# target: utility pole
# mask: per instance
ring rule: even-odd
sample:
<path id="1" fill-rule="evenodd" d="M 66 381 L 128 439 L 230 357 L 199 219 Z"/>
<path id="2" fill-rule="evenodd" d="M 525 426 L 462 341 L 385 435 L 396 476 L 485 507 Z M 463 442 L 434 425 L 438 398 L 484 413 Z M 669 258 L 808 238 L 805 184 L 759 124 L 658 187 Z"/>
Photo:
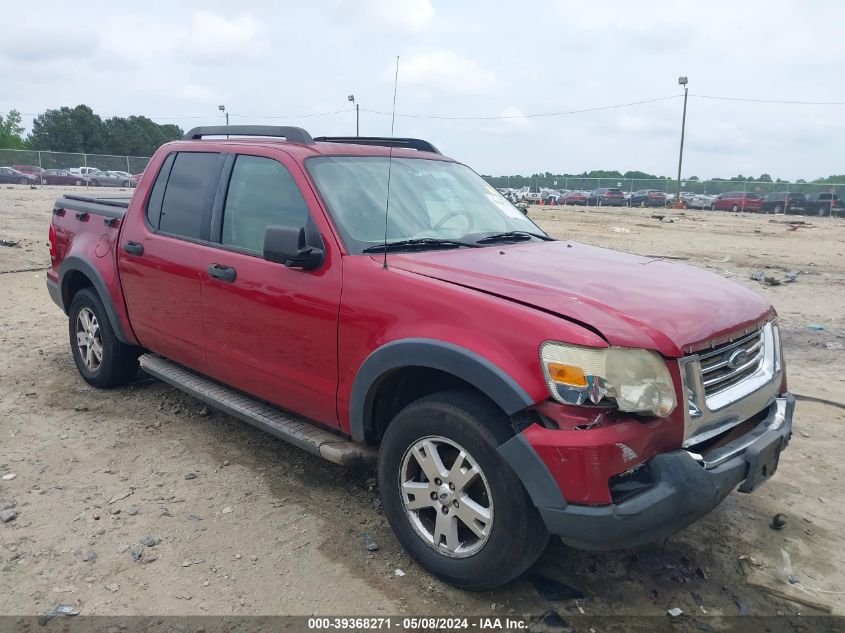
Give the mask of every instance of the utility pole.
<path id="1" fill-rule="evenodd" d="M 228 128 L 229 124 L 229 114 L 226 110 L 226 106 L 224 105 L 220 105 L 219 104 L 218 109 L 224 113 L 226 125 Z"/>
<path id="2" fill-rule="evenodd" d="M 350 94 L 348 97 L 348 101 L 353 103 L 355 107 L 356 113 L 356 137 L 360 136 L 359 131 L 359 104 L 355 100 L 354 95 Z"/>
<path id="3" fill-rule="evenodd" d="M 682 208 L 681 193 L 681 177 L 683 154 L 685 130 L 685 122 L 687 105 L 688 89 L 688 79 L 685 75 L 678 78 L 678 83 L 684 87 L 684 100 L 682 120 L 682 126 L 680 144 L 676 194 L 675 205 L 676 208 Z"/>

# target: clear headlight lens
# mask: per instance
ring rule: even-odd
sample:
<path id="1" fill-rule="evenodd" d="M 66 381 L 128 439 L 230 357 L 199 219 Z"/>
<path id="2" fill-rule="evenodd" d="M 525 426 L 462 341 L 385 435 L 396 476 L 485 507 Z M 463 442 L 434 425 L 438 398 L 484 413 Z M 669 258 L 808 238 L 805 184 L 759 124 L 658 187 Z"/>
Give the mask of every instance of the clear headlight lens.
<path id="1" fill-rule="evenodd" d="M 603 402 L 612 403 L 621 411 L 637 413 L 652 416 L 665 417 L 673 411 L 676 405 L 675 391 L 666 363 L 658 353 L 649 350 L 624 348 L 590 348 L 545 341 L 540 347 L 541 364 L 551 397 L 566 404 L 579 405 L 589 402 L 596 404 Z"/>

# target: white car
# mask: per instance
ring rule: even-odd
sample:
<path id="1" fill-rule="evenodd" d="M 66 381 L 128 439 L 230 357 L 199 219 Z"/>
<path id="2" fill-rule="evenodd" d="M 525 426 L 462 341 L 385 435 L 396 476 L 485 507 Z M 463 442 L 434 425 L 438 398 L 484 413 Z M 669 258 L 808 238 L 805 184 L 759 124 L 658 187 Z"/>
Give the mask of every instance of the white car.
<path id="1" fill-rule="evenodd" d="M 71 168 L 67 170 L 70 173 L 76 175 L 87 176 L 95 174 L 101 172 L 98 168 L 93 167 L 81 166 L 82 167 Z"/>
<path id="2" fill-rule="evenodd" d="M 698 209 L 710 209 L 715 196 L 704 194 L 696 194 L 686 201 L 685 200 L 687 208 Z"/>

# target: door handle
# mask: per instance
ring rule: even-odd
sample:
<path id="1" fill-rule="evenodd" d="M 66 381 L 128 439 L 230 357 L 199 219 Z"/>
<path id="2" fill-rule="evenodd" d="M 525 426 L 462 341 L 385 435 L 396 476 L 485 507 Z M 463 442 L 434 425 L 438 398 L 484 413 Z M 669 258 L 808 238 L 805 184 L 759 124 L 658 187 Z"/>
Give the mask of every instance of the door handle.
<path id="1" fill-rule="evenodd" d="M 126 253 L 137 256 L 141 256 L 144 252 L 144 248 L 142 244 L 132 241 L 128 241 L 123 244 L 123 249 Z"/>
<path id="2" fill-rule="evenodd" d="M 210 277 L 223 281 L 229 282 L 230 283 L 235 281 L 236 277 L 236 270 L 231 267 L 215 263 L 213 263 L 208 266 L 207 270 Z"/>

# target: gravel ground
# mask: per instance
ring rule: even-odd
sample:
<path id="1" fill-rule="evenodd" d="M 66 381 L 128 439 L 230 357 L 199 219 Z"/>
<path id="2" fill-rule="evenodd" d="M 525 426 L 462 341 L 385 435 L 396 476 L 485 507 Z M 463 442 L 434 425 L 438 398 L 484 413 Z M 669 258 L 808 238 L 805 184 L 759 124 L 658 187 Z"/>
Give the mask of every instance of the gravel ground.
<path id="1" fill-rule="evenodd" d="M 0 525 L 0 614 L 40 614 L 60 603 L 75 604 L 83 613 L 107 615 L 438 614 L 542 615 L 552 609 L 564 617 L 580 614 L 662 614 L 674 606 L 693 614 L 813 614 L 816 610 L 766 593 L 748 584 L 740 557 L 752 557 L 752 566 L 775 585 L 825 603 L 837 614 L 845 614 L 845 520 L 843 407 L 807 399 L 799 402 L 793 439 L 774 478 L 752 495 L 734 494 L 705 519 L 662 542 L 629 551 L 586 554 L 553 542 L 529 575 L 497 591 L 478 594 L 459 591 L 430 577 L 401 551 L 381 511 L 373 473 L 347 471 L 261 433 L 145 376 L 125 388 L 108 391 L 92 389 L 76 373 L 68 348 L 66 318 L 50 301 L 44 283 L 51 204 L 62 188 L 0 188 L 0 238 L 18 244 L 0 247 L 0 479 L 0 507 L 17 516 Z M 643 254 L 667 256 L 702 266 L 754 288 L 773 302 L 780 313 L 792 390 L 808 398 L 843 403 L 845 398 L 842 344 L 845 340 L 845 221 L 827 218 L 791 218 L 810 222 L 793 231 L 780 217 L 688 211 L 663 224 L 648 211 L 551 207 L 529 212 L 552 235 Z M 790 270 L 800 271 L 796 281 L 772 287 L 749 279 L 755 270 L 780 279 Z M 782 551 L 787 551 L 801 586 L 784 583 Z M 776 532 L 768 526 L 775 513 L 787 514 L 786 528 Z M 571 598 L 551 599 L 557 582 L 573 590 Z M 365 534 L 381 546 L 374 552 L 365 548 Z M 823 331 L 808 330 L 807 324 L 821 324 Z"/>

